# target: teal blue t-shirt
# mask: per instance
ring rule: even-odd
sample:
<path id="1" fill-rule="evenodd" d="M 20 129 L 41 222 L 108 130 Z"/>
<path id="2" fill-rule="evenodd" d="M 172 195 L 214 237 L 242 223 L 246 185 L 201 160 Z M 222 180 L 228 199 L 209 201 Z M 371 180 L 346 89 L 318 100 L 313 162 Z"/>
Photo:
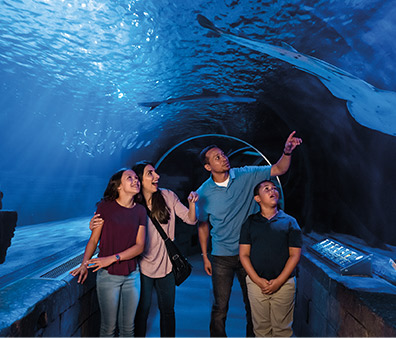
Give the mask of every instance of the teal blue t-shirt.
<path id="1" fill-rule="evenodd" d="M 239 240 L 241 227 L 249 215 L 258 212 L 259 208 L 258 204 L 254 200 L 254 195 L 253 190 L 256 185 L 264 180 L 270 179 L 271 165 L 266 166 L 248 166 L 230 169 L 230 179 L 227 187 L 221 187 L 216 184 L 211 177 L 202 184 L 197 191 L 199 197 L 198 204 L 198 220 L 208 222 L 212 225 L 211 233 L 212 239 L 212 254 L 220 256 L 233 256 L 239 254 Z"/>

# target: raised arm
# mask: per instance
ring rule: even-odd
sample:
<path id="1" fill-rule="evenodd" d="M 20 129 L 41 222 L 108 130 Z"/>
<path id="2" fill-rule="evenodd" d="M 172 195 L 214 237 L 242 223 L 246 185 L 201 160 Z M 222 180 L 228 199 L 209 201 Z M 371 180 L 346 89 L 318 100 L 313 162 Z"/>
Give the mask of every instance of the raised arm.
<path id="1" fill-rule="evenodd" d="M 296 131 L 293 131 L 289 136 L 286 141 L 283 153 L 279 160 L 278 160 L 276 164 L 272 165 L 271 170 L 271 176 L 277 176 L 282 175 L 287 172 L 290 166 L 292 153 L 295 148 L 302 143 L 302 139 L 300 138 L 294 137 Z"/>
<path id="2" fill-rule="evenodd" d="M 133 258 L 141 254 L 144 250 L 146 227 L 140 224 L 137 234 L 136 240 L 136 244 L 127 249 L 119 253 L 120 261 L 128 260 Z M 93 272 L 97 271 L 102 268 L 104 268 L 118 261 L 115 254 L 110 256 L 102 257 L 95 258 L 88 261 L 88 268 L 94 268 Z"/>
<path id="3" fill-rule="evenodd" d="M 168 197 L 167 202 L 170 201 L 168 205 L 172 208 L 173 207 L 175 213 L 181 220 L 187 224 L 194 225 L 197 223 L 196 210 L 196 203 L 198 200 L 198 194 L 195 192 L 190 192 L 188 199 L 188 203 L 189 207 L 187 208 L 179 199 L 177 195 L 173 192 L 169 190 L 164 190 L 162 194 L 167 194 Z"/>
<path id="4" fill-rule="evenodd" d="M 212 274 L 212 268 L 211 263 L 208 257 L 208 250 L 209 230 L 209 223 L 207 222 L 200 222 L 198 228 L 198 235 L 201 248 L 202 252 L 203 260 L 204 264 L 204 268 L 207 274 L 211 276 Z"/>
<path id="5" fill-rule="evenodd" d="M 196 214 L 196 202 L 197 202 L 199 198 L 198 194 L 195 191 L 191 191 L 188 197 L 189 208 L 188 217 L 190 221 L 195 223 L 197 221 Z"/>

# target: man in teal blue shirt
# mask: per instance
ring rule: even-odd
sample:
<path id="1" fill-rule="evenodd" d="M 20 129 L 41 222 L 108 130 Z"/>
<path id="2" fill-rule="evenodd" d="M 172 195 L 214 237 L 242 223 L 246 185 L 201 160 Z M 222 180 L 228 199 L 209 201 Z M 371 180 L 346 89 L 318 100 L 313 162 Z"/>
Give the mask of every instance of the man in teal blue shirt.
<path id="1" fill-rule="evenodd" d="M 240 168 L 230 168 L 229 160 L 221 149 L 213 145 L 205 148 L 200 155 L 204 167 L 211 173 L 211 177 L 203 183 L 197 191 L 199 196 L 198 207 L 198 218 L 200 222 L 198 230 L 200 244 L 201 246 L 205 270 L 212 278 L 214 301 L 212 308 L 210 328 L 210 336 L 215 337 L 226 336 L 225 323 L 234 275 L 236 274 L 241 286 L 247 315 L 247 336 L 254 336 L 245 278 L 246 274 L 239 260 L 239 238 L 241 226 L 246 220 L 248 216 L 258 211 L 258 205 L 254 201 L 252 190 L 258 183 L 271 177 L 284 174 L 290 166 L 292 151 L 302 143 L 301 139 L 294 136 L 294 130 L 287 139 L 283 153 L 277 163 L 271 166 L 247 166 Z M 210 234 L 212 238 L 212 246 L 211 261 L 208 256 L 209 223 L 212 227 Z"/>

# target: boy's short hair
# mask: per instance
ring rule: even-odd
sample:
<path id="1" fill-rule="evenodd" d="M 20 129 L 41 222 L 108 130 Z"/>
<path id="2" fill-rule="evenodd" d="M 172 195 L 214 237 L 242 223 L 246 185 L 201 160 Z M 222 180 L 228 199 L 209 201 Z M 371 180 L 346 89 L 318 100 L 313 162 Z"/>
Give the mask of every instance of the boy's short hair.
<path id="1" fill-rule="evenodd" d="M 220 148 L 217 145 L 213 144 L 206 147 L 200 152 L 199 157 L 200 161 L 204 167 L 208 163 L 206 155 L 209 150 L 215 148 Z"/>
<path id="2" fill-rule="evenodd" d="M 254 196 L 260 195 L 259 194 L 259 190 L 262 184 L 266 182 L 269 182 L 273 184 L 277 187 L 277 185 L 274 181 L 270 179 L 265 179 L 267 180 L 264 180 L 257 184 L 254 188 L 253 193 L 254 191 Z"/>

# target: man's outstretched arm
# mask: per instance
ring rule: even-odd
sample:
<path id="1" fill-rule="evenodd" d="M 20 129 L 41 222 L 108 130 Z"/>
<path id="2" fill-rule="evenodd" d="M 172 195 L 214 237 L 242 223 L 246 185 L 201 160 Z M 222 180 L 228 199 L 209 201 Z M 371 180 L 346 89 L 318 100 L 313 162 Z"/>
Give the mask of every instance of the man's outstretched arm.
<path id="1" fill-rule="evenodd" d="M 282 175 L 286 173 L 290 166 L 291 160 L 291 155 L 293 151 L 296 147 L 302 143 L 302 139 L 300 138 L 294 137 L 296 131 L 293 131 L 289 136 L 286 141 L 283 153 L 282 155 L 276 164 L 272 165 L 271 170 L 271 176 L 278 176 Z"/>

